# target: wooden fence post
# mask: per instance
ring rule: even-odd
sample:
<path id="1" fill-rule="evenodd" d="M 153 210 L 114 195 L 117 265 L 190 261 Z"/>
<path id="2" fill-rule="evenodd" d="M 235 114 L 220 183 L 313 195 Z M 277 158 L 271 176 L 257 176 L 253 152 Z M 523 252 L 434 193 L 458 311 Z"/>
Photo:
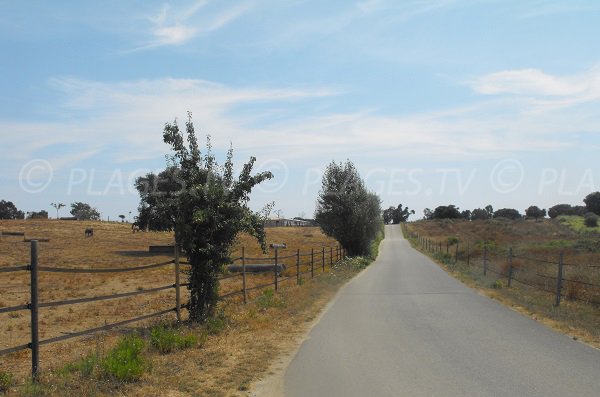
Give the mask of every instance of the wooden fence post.
<path id="1" fill-rule="evenodd" d="M 176 243 L 174 246 L 174 253 L 175 259 L 174 257 L 175 271 L 175 281 L 176 303 L 176 313 L 177 321 L 181 323 L 181 308 L 180 285 L 180 254 L 179 245 Z"/>
<path id="2" fill-rule="evenodd" d="M 30 296 L 31 300 L 30 304 L 31 322 L 31 339 L 30 348 L 32 352 L 32 378 L 35 383 L 39 380 L 39 341 L 38 304 L 38 240 L 31 240 L 31 252 L 30 275 Z"/>
<path id="3" fill-rule="evenodd" d="M 333 264 L 333 247 L 330 247 L 330 268 Z"/>
<path id="4" fill-rule="evenodd" d="M 513 264 L 512 266 L 513 259 L 512 261 L 513 255 L 513 251 L 512 246 L 509 250 L 508 265 L 509 265 L 508 274 L 508 287 L 510 287 L 511 286 L 513 270 Z"/>
<path id="5" fill-rule="evenodd" d="M 446 254 L 449 254 L 449 243 L 450 242 L 446 241 Z"/>
<path id="6" fill-rule="evenodd" d="M 311 279 L 314 278 L 314 248 L 311 248 Z"/>
<path id="7" fill-rule="evenodd" d="M 279 290 L 278 289 L 278 273 L 277 269 L 278 261 L 278 248 L 275 248 L 275 263 L 274 267 L 275 283 L 275 291 Z"/>
<path id="8" fill-rule="evenodd" d="M 297 285 L 300 285 L 300 249 L 297 249 L 296 267 L 297 273 Z"/>
<path id="9" fill-rule="evenodd" d="M 563 269 L 564 253 L 562 250 L 560 253 L 558 266 L 557 283 L 556 296 L 556 300 L 555 304 L 557 307 L 560 305 L 561 299 L 562 281 L 563 279 Z"/>
<path id="10" fill-rule="evenodd" d="M 458 256 L 459 246 L 459 242 L 456 243 L 455 252 L 455 266 L 458 262 Z"/>
<path id="11" fill-rule="evenodd" d="M 322 271 L 325 272 L 325 249 L 323 246 L 322 251 Z"/>
<path id="12" fill-rule="evenodd" d="M 487 246 L 484 245 L 484 249 L 483 266 L 483 275 L 486 276 L 487 274 Z"/>
<path id="13" fill-rule="evenodd" d="M 247 297 L 246 276 L 246 262 L 245 251 L 245 247 L 242 247 L 242 279 L 243 301 L 245 305 L 247 302 Z"/>
<path id="14" fill-rule="evenodd" d="M 468 240 L 467 245 L 467 266 L 470 266 L 470 243 Z"/>

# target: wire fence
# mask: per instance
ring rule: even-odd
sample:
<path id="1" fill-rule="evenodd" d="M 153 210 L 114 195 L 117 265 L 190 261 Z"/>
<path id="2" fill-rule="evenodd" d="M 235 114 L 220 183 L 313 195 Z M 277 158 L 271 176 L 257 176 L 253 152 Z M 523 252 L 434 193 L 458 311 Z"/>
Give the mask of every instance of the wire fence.
<path id="1" fill-rule="evenodd" d="M 449 265 L 456 265 L 461 264 L 469 267 L 480 268 L 484 276 L 491 274 L 500 279 L 505 279 L 509 288 L 515 282 L 533 289 L 554 295 L 555 306 L 560 306 L 562 299 L 582 302 L 596 306 L 600 306 L 600 266 L 595 264 L 571 263 L 566 260 L 566 253 L 562 251 L 554 257 L 534 257 L 511 248 L 498 248 L 481 243 L 475 244 L 469 241 L 463 241 L 448 239 L 442 241 L 407 231 L 410 238 L 414 239 L 421 249 L 434 255 Z"/>
<path id="2" fill-rule="evenodd" d="M 29 290 L 29 303 L 7 307 L 0 307 L 0 314 L 27 311 L 31 312 L 29 328 L 31 332 L 30 343 L 0 349 L 0 356 L 6 355 L 24 350 L 31 350 L 32 360 L 32 378 L 37 381 L 39 374 L 40 346 L 100 332 L 171 313 L 175 313 L 177 321 L 181 321 L 182 311 L 186 306 L 181 303 L 181 289 L 190 285 L 180 281 L 181 275 L 189 272 L 189 262 L 180 259 L 180 250 L 174 248 L 174 259 L 154 264 L 114 268 L 72 268 L 39 266 L 39 246 L 37 240 L 31 240 L 30 264 L 0 268 L 0 273 L 29 272 L 30 277 Z M 301 253 L 299 248 L 295 254 L 279 256 L 279 248 L 275 248 L 274 257 L 246 257 L 244 247 L 240 257 L 233 259 L 232 265 L 241 264 L 239 271 L 225 271 L 218 279 L 223 291 L 219 296 L 220 301 L 235 296 L 243 296 L 243 302 L 247 303 L 250 292 L 273 286 L 277 292 L 281 283 L 295 279 L 300 286 L 302 275 L 310 274 L 311 279 L 315 276 L 315 269 L 325 272 L 327 268 L 340 261 L 345 257 L 345 251 L 341 246 L 335 247 L 322 247 L 316 251 L 313 247 L 310 252 Z M 39 309 L 111 300 L 155 293 L 167 290 L 175 290 L 175 306 L 167 309 L 145 314 L 102 326 L 77 331 L 58 336 L 40 340 Z M 89 274 L 138 272 L 167 267 L 174 266 L 174 283 L 157 287 L 133 291 L 127 291 L 89 297 L 41 302 L 38 297 L 40 288 L 39 273 Z M 250 277 L 258 270 L 262 276 L 250 283 Z M 254 262 L 261 262 L 260 266 L 256 266 L 252 269 L 246 269 Z M 272 281 L 264 282 L 269 273 L 272 273 Z M 241 280 L 241 285 L 236 286 L 235 279 Z"/>

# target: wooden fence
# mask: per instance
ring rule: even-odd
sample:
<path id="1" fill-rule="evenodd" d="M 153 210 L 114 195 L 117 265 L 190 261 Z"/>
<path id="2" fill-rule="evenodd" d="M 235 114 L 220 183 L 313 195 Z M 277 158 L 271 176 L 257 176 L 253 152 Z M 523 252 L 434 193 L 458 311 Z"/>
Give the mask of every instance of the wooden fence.
<path id="1" fill-rule="evenodd" d="M 181 302 L 181 288 L 190 284 L 180 282 L 180 275 L 186 271 L 180 267 L 190 264 L 179 259 L 179 249 L 174 249 L 174 259 L 159 263 L 132 267 L 114 268 L 66 268 L 41 266 L 38 259 L 38 240 L 32 240 L 30 248 L 30 264 L 0 268 L 0 273 L 30 272 L 30 301 L 25 304 L 8 307 L 0 307 L 0 314 L 30 310 L 30 325 L 31 337 L 29 343 L 0 350 L 0 356 L 28 349 L 32 351 L 32 378 L 37 381 L 39 374 L 40 346 L 112 329 L 118 327 L 174 312 L 177 320 L 181 322 L 181 310 L 186 307 Z M 171 308 L 94 328 L 82 330 L 43 340 L 39 339 L 39 309 L 116 299 L 175 289 L 175 306 Z M 241 295 L 244 303 L 248 303 L 248 292 L 273 286 L 278 291 L 280 283 L 294 279 L 300 284 L 302 275 L 309 274 L 312 279 L 315 275 L 315 268 L 322 271 L 343 259 L 345 255 L 344 248 L 338 247 L 322 247 L 316 251 L 313 247 L 310 252 L 301 253 L 299 249 L 292 255 L 280 256 L 277 248 L 273 257 L 254 258 L 245 256 L 245 249 L 242 247 L 242 255 L 234 259 L 232 263 L 242 263 L 242 269 L 240 273 L 223 274 L 219 279 L 220 282 L 236 278 L 241 279 L 240 288 L 225 292 L 219 296 L 220 300 Z M 174 283 L 154 288 L 90 297 L 48 302 L 40 302 L 38 298 L 39 286 L 39 274 L 43 272 L 56 273 L 112 273 L 135 272 L 159 268 L 173 266 L 174 270 Z M 271 262 L 273 277 L 272 281 L 248 287 L 248 273 L 246 269 L 247 262 Z M 281 272 L 281 263 L 295 259 L 294 266 Z"/>
<path id="2" fill-rule="evenodd" d="M 500 279 L 505 279 L 509 288 L 516 282 L 528 287 L 554 295 L 555 306 L 559 306 L 563 298 L 574 300 L 594 305 L 600 307 L 600 265 L 569 263 L 563 250 L 553 258 L 538 258 L 520 253 L 511 247 L 505 248 L 491 248 L 484 244 L 473 244 L 468 241 L 440 241 L 414 233 L 409 236 L 414 239 L 421 249 L 434 255 L 451 265 L 463 264 L 469 267 L 480 267 L 483 276 L 493 275 Z"/>

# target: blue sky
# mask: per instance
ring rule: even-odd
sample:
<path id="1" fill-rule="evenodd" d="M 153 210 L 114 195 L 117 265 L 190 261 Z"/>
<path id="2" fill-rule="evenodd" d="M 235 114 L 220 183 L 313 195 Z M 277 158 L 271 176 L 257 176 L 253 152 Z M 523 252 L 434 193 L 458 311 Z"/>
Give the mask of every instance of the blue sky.
<path id="1" fill-rule="evenodd" d="M 1 199 L 10 200 L 25 211 L 51 209 L 50 202 L 86 201 L 101 210 L 103 218 L 136 212 L 138 198 L 131 185 L 136 176 L 163 169 L 168 148 L 161 140 L 164 123 L 184 119 L 191 110 L 198 133 L 210 133 L 218 156 L 233 143 L 237 165 L 256 155 L 258 170 L 271 169 L 277 177 L 253 193 L 252 206 L 257 209 L 272 200 L 285 216 L 312 215 L 323 169 L 331 161 L 353 160 L 370 188 L 379 194 L 385 207 L 402 203 L 422 214 L 423 208 L 452 203 L 465 210 L 492 204 L 495 208 L 512 207 L 522 211 L 532 203 L 545 208 L 558 203 L 580 204 L 586 194 L 600 189 L 599 151 L 600 147 L 600 1 L 419 0 L 305 1 L 248 0 L 244 1 L 205 0 L 160 2 L 0 1 L 0 132 Z"/>

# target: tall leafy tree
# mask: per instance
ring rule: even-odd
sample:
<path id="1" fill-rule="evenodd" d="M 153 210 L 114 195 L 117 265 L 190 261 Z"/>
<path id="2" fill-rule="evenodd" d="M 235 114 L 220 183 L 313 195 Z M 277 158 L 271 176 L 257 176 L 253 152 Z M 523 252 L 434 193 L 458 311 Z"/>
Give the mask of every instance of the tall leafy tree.
<path id="1" fill-rule="evenodd" d="M 525 210 L 525 213 L 526 217 L 535 219 L 544 218 L 546 215 L 546 210 L 544 209 L 540 209 L 538 206 L 532 205 Z"/>
<path id="2" fill-rule="evenodd" d="M 57 213 L 56 219 L 59 219 L 59 213 L 60 209 L 66 206 L 64 203 L 51 203 L 51 206 L 55 208 L 56 210 L 56 215 Z"/>
<path id="3" fill-rule="evenodd" d="M 24 219 L 25 215 L 23 211 L 18 210 L 14 203 L 10 201 L 0 200 L 0 219 Z"/>
<path id="4" fill-rule="evenodd" d="M 326 234 L 335 238 L 340 242 L 351 256 L 360 255 L 369 255 L 371 243 L 375 240 L 382 227 L 380 200 L 377 195 L 368 191 L 353 163 L 349 161 L 345 163 L 332 162 L 328 165 L 322 180 L 322 188 L 317 199 L 317 205 L 314 218 Z"/>
<path id="5" fill-rule="evenodd" d="M 243 167 L 236 180 L 233 170 L 233 150 L 229 150 L 224 165 L 220 166 L 211 151 L 210 139 L 208 139 L 205 153 L 201 154 L 195 133 L 191 113 L 188 113 L 185 132 L 181 131 L 176 121 L 166 124 L 163 133 L 164 142 L 171 146 L 174 153 L 171 158 L 172 164 L 180 170 L 179 177 L 185 187 L 176 194 L 163 200 L 163 205 L 172 207 L 174 216 L 176 241 L 183 249 L 191 265 L 189 280 L 190 300 L 188 306 L 190 317 L 193 321 L 203 321 L 213 314 L 218 297 L 218 276 L 224 265 L 230 262 L 230 252 L 237 235 L 241 232 L 246 232 L 255 237 L 265 251 L 266 247 L 264 221 L 272 206 L 267 206 L 262 213 L 254 212 L 248 208 L 249 195 L 255 186 L 272 177 L 270 172 L 251 174 L 256 160 L 253 156 Z"/>
<path id="6" fill-rule="evenodd" d="M 137 178 L 134 185 L 140 196 L 140 203 L 138 207 L 138 215 L 136 218 L 136 222 L 140 228 L 158 231 L 170 231 L 174 229 L 175 225 L 176 209 L 172 204 L 174 199 L 179 193 L 185 189 L 186 185 L 180 176 L 181 170 L 176 165 L 171 165 L 157 175 L 152 173 Z"/>
<path id="7" fill-rule="evenodd" d="M 71 204 L 71 209 L 70 213 L 78 220 L 100 220 L 100 214 L 98 210 L 90 205 L 86 203 L 80 202 L 75 202 Z"/>
<path id="8" fill-rule="evenodd" d="M 583 200 L 586 206 L 587 211 L 590 212 L 600 215 L 600 192 L 595 192 L 588 194 Z"/>

